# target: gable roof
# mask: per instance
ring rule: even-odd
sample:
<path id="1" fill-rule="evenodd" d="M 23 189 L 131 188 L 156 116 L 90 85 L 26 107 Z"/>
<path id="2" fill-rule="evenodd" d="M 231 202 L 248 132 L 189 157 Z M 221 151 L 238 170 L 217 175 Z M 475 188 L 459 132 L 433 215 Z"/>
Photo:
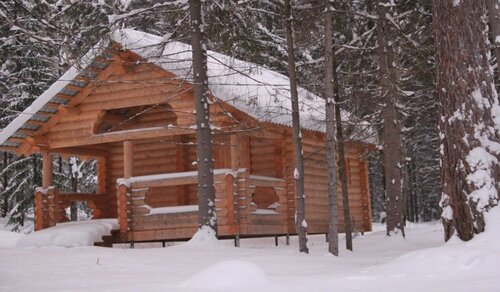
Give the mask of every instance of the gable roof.
<path id="1" fill-rule="evenodd" d="M 212 51 L 207 51 L 207 73 L 209 80 L 208 84 L 213 96 L 235 107 L 260 121 L 273 123 L 292 127 L 289 77 L 256 64 L 244 61 Z M 191 46 L 180 42 L 171 42 L 165 43 L 161 37 L 146 33 L 128 29 L 124 29 L 112 33 L 112 40 L 122 45 L 124 49 L 130 50 L 145 59 L 176 75 L 180 79 L 192 82 L 192 57 Z M 301 128 L 316 131 L 324 131 L 324 124 L 317 121 L 324 120 L 324 100 L 299 86 L 298 93 L 300 102 Z"/>
<path id="2" fill-rule="evenodd" d="M 13 121 L 0 132 L 0 145 L 14 150 L 21 145 L 20 139 L 24 139 L 29 136 L 21 130 L 35 130 L 40 127 L 27 123 L 31 121 L 46 122 L 61 109 L 54 107 L 48 107 L 48 103 L 64 105 L 69 101 L 58 97 L 62 95 L 71 97 L 78 94 L 78 88 L 84 88 L 101 71 L 105 70 L 108 64 L 99 60 L 111 60 L 112 56 L 106 55 L 106 51 L 111 45 L 110 41 L 117 43 L 124 49 L 130 50 L 152 63 L 164 69 L 173 73 L 180 79 L 192 82 L 192 59 L 191 46 L 180 42 L 164 42 L 162 37 L 129 29 L 122 29 L 111 34 L 110 40 L 103 41 L 85 55 L 76 66 L 72 67 L 55 82 Z M 207 59 L 209 82 L 209 87 L 214 97 L 223 101 L 246 113 L 260 121 L 267 122 L 288 126 L 292 124 L 291 112 L 290 89 L 288 77 L 259 65 L 242 61 L 216 52 L 208 51 Z M 301 125 L 304 129 L 324 132 L 324 100 L 304 89 L 299 87 L 298 91 L 300 103 Z M 18 138 L 14 143 L 10 138 Z"/>

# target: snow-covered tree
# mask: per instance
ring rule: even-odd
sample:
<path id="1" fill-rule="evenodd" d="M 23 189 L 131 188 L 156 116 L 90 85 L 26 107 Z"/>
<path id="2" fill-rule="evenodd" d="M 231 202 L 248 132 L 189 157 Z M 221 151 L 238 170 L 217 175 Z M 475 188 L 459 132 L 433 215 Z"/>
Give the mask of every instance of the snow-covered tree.
<path id="1" fill-rule="evenodd" d="M 433 0 L 434 27 L 436 43 L 437 77 L 437 87 L 440 116 L 439 121 L 443 185 L 443 194 L 440 203 L 443 209 L 442 216 L 445 229 L 445 240 L 449 239 L 456 233 L 461 240 L 469 240 L 485 229 L 484 212 L 498 204 L 498 193 L 500 178 L 500 108 L 493 80 L 493 72 L 490 66 L 490 50 L 488 36 L 486 3 L 482 1 L 466 0 L 457 1 L 447 0 Z"/>

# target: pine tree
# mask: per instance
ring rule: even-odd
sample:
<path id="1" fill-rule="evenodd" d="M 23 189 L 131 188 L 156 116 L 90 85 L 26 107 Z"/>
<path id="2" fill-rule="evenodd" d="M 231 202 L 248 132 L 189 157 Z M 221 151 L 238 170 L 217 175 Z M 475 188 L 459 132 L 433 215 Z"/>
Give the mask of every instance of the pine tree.
<path id="1" fill-rule="evenodd" d="M 484 2 L 471 0 L 454 1 L 450 0 L 433 0 L 433 10 L 434 28 L 436 43 L 437 69 L 437 87 L 440 115 L 439 124 L 441 143 L 441 152 L 443 187 L 443 195 L 441 200 L 443 224 L 445 228 L 445 241 L 456 233 L 461 240 L 469 240 L 485 229 L 484 212 L 498 203 L 498 187 L 500 180 L 500 110 L 497 93 L 493 81 L 493 74 L 490 66 L 486 6 Z"/>
<path id="2" fill-rule="evenodd" d="M 44 2 L 35 1 L 30 7 L 25 7 L 25 2 L 13 1 L 5 1 L 0 4 L 0 18 L 4 19 L 0 32 L 0 59 L 1 63 L 0 76 L 0 86 L 1 104 L 0 123 L 3 128 L 23 110 L 56 79 L 57 58 L 54 57 L 54 40 L 47 36 L 46 31 L 51 31 L 43 20 L 34 16 L 50 13 L 50 7 Z M 33 209 L 33 200 L 34 188 L 40 184 L 40 158 L 36 155 L 28 157 L 17 157 L 9 160 L 9 164 L 5 165 L 0 175 L 8 178 L 1 197 L 8 199 L 8 203 L 10 219 L 9 223 L 14 225 L 14 229 L 19 230 L 25 223 Z"/>
<path id="3" fill-rule="evenodd" d="M 389 1 L 381 1 L 378 5 L 377 9 L 378 17 L 377 36 L 379 63 L 382 104 L 381 116 L 383 121 L 383 131 L 382 135 L 386 199 L 387 227 L 387 236 L 400 231 L 404 237 L 404 215 L 403 180 L 403 175 L 402 170 L 404 163 L 404 154 L 402 142 L 402 121 L 401 114 L 398 107 L 401 98 L 397 86 L 397 82 L 399 77 L 396 65 L 397 60 L 391 40 L 391 34 L 387 17 L 391 5 Z"/>

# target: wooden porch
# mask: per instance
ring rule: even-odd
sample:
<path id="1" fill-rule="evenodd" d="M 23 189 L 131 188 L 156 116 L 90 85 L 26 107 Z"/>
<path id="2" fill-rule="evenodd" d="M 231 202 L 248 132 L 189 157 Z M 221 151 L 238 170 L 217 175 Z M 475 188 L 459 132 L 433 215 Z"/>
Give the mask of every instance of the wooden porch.
<path id="1" fill-rule="evenodd" d="M 250 175 L 247 169 L 241 169 L 234 171 L 230 169 L 215 169 L 214 174 L 214 186 L 216 193 L 216 211 L 219 237 L 233 237 L 257 235 L 279 235 L 288 234 L 288 212 L 285 180 L 273 177 Z M 117 183 L 117 215 L 120 228 L 119 241 L 124 242 L 159 241 L 176 239 L 183 240 L 191 238 L 198 228 L 198 205 L 182 205 L 163 207 L 153 207 L 147 204 L 147 194 L 163 188 L 171 188 L 176 189 L 183 186 L 197 184 L 197 171 L 184 172 L 132 177 L 119 179 Z M 37 189 L 35 196 L 36 230 L 47 228 L 66 220 L 64 210 L 71 202 L 84 201 L 92 208 L 95 220 L 108 212 L 109 205 L 102 194 L 62 193 L 55 187 Z M 266 202 L 274 201 L 264 207 L 258 206 L 253 198 Z"/>
<path id="2" fill-rule="evenodd" d="M 35 229 L 39 230 L 54 226 L 58 223 L 68 221 L 64 210 L 74 202 L 86 202 L 93 212 L 93 219 L 104 218 L 117 218 L 120 226 L 119 234 L 114 236 L 114 242 L 137 242 L 146 241 L 185 240 L 191 238 L 198 228 L 198 203 L 190 195 L 197 186 L 197 171 L 187 171 L 134 176 L 134 166 L 137 166 L 137 160 L 134 161 L 134 142 L 124 140 L 122 153 L 123 177 L 116 179 L 108 176 L 106 172 L 109 156 L 97 158 L 102 169 L 98 169 L 98 193 L 93 194 L 79 193 L 64 193 L 52 185 L 52 155 L 45 152 L 43 162 L 43 185 L 35 191 Z M 229 237 L 275 235 L 289 234 L 290 213 L 288 207 L 287 184 L 285 179 L 276 177 L 251 174 L 248 168 L 236 168 L 242 161 L 235 159 L 232 162 L 236 169 L 220 168 L 214 170 L 214 185 L 216 196 L 217 233 L 219 237 Z M 175 202 L 164 206 L 157 206 L 156 201 Z M 227 151 L 230 156 L 239 157 L 235 151 Z M 109 182 L 112 178 L 115 185 L 110 189 Z M 232 159 L 223 159 L 219 160 L 229 161 Z"/>

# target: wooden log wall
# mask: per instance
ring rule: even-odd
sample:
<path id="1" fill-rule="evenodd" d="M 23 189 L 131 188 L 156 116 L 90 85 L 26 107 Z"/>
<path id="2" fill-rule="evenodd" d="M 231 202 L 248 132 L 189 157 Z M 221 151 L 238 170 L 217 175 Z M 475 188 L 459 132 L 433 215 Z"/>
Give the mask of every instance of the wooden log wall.
<path id="1" fill-rule="evenodd" d="M 273 177 L 277 177 L 278 173 L 277 168 L 277 162 L 281 156 L 279 152 L 279 148 L 276 144 L 279 140 L 253 137 L 250 137 L 250 173 L 254 175 L 259 175 Z"/>
<path id="2" fill-rule="evenodd" d="M 231 168 L 230 145 L 230 136 L 214 136 L 213 139 L 214 142 L 213 147 L 213 152 L 214 168 L 217 169 Z M 178 171 L 197 171 L 197 164 L 196 166 L 197 156 L 195 140 L 194 134 L 192 135 L 183 137 L 184 146 L 183 149 L 184 154 L 183 169 Z M 196 186 L 198 185 L 195 184 L 186 186 L 185 191 L 188 198 L 189 204 L 197 204 L 198 201 L 197 196 L 198 191 Z"/>
<path id="3" fill-rule="evenodd" d="M 305 173 L 306 217 L 309 233 L 325 233 L 328 228 L 328 187 L 327 174 L 326 151 L 324 143 L 320 138 L 309 135 L 305 135 L 303 142 Z M 349 202 L 353 230 L 362 231 L 371 230 L 370 206 L 367 179 L 367 164 L 360 158 L 364 150 L 356 143 L 347 143 L 345 147 L 346 151 L 346 161 L 348 180 Z M 344 231 L 344 222 L 340 180 L 338 180 L 337 189 L 338 203 L 338 219 L 340 232 Z"/>

